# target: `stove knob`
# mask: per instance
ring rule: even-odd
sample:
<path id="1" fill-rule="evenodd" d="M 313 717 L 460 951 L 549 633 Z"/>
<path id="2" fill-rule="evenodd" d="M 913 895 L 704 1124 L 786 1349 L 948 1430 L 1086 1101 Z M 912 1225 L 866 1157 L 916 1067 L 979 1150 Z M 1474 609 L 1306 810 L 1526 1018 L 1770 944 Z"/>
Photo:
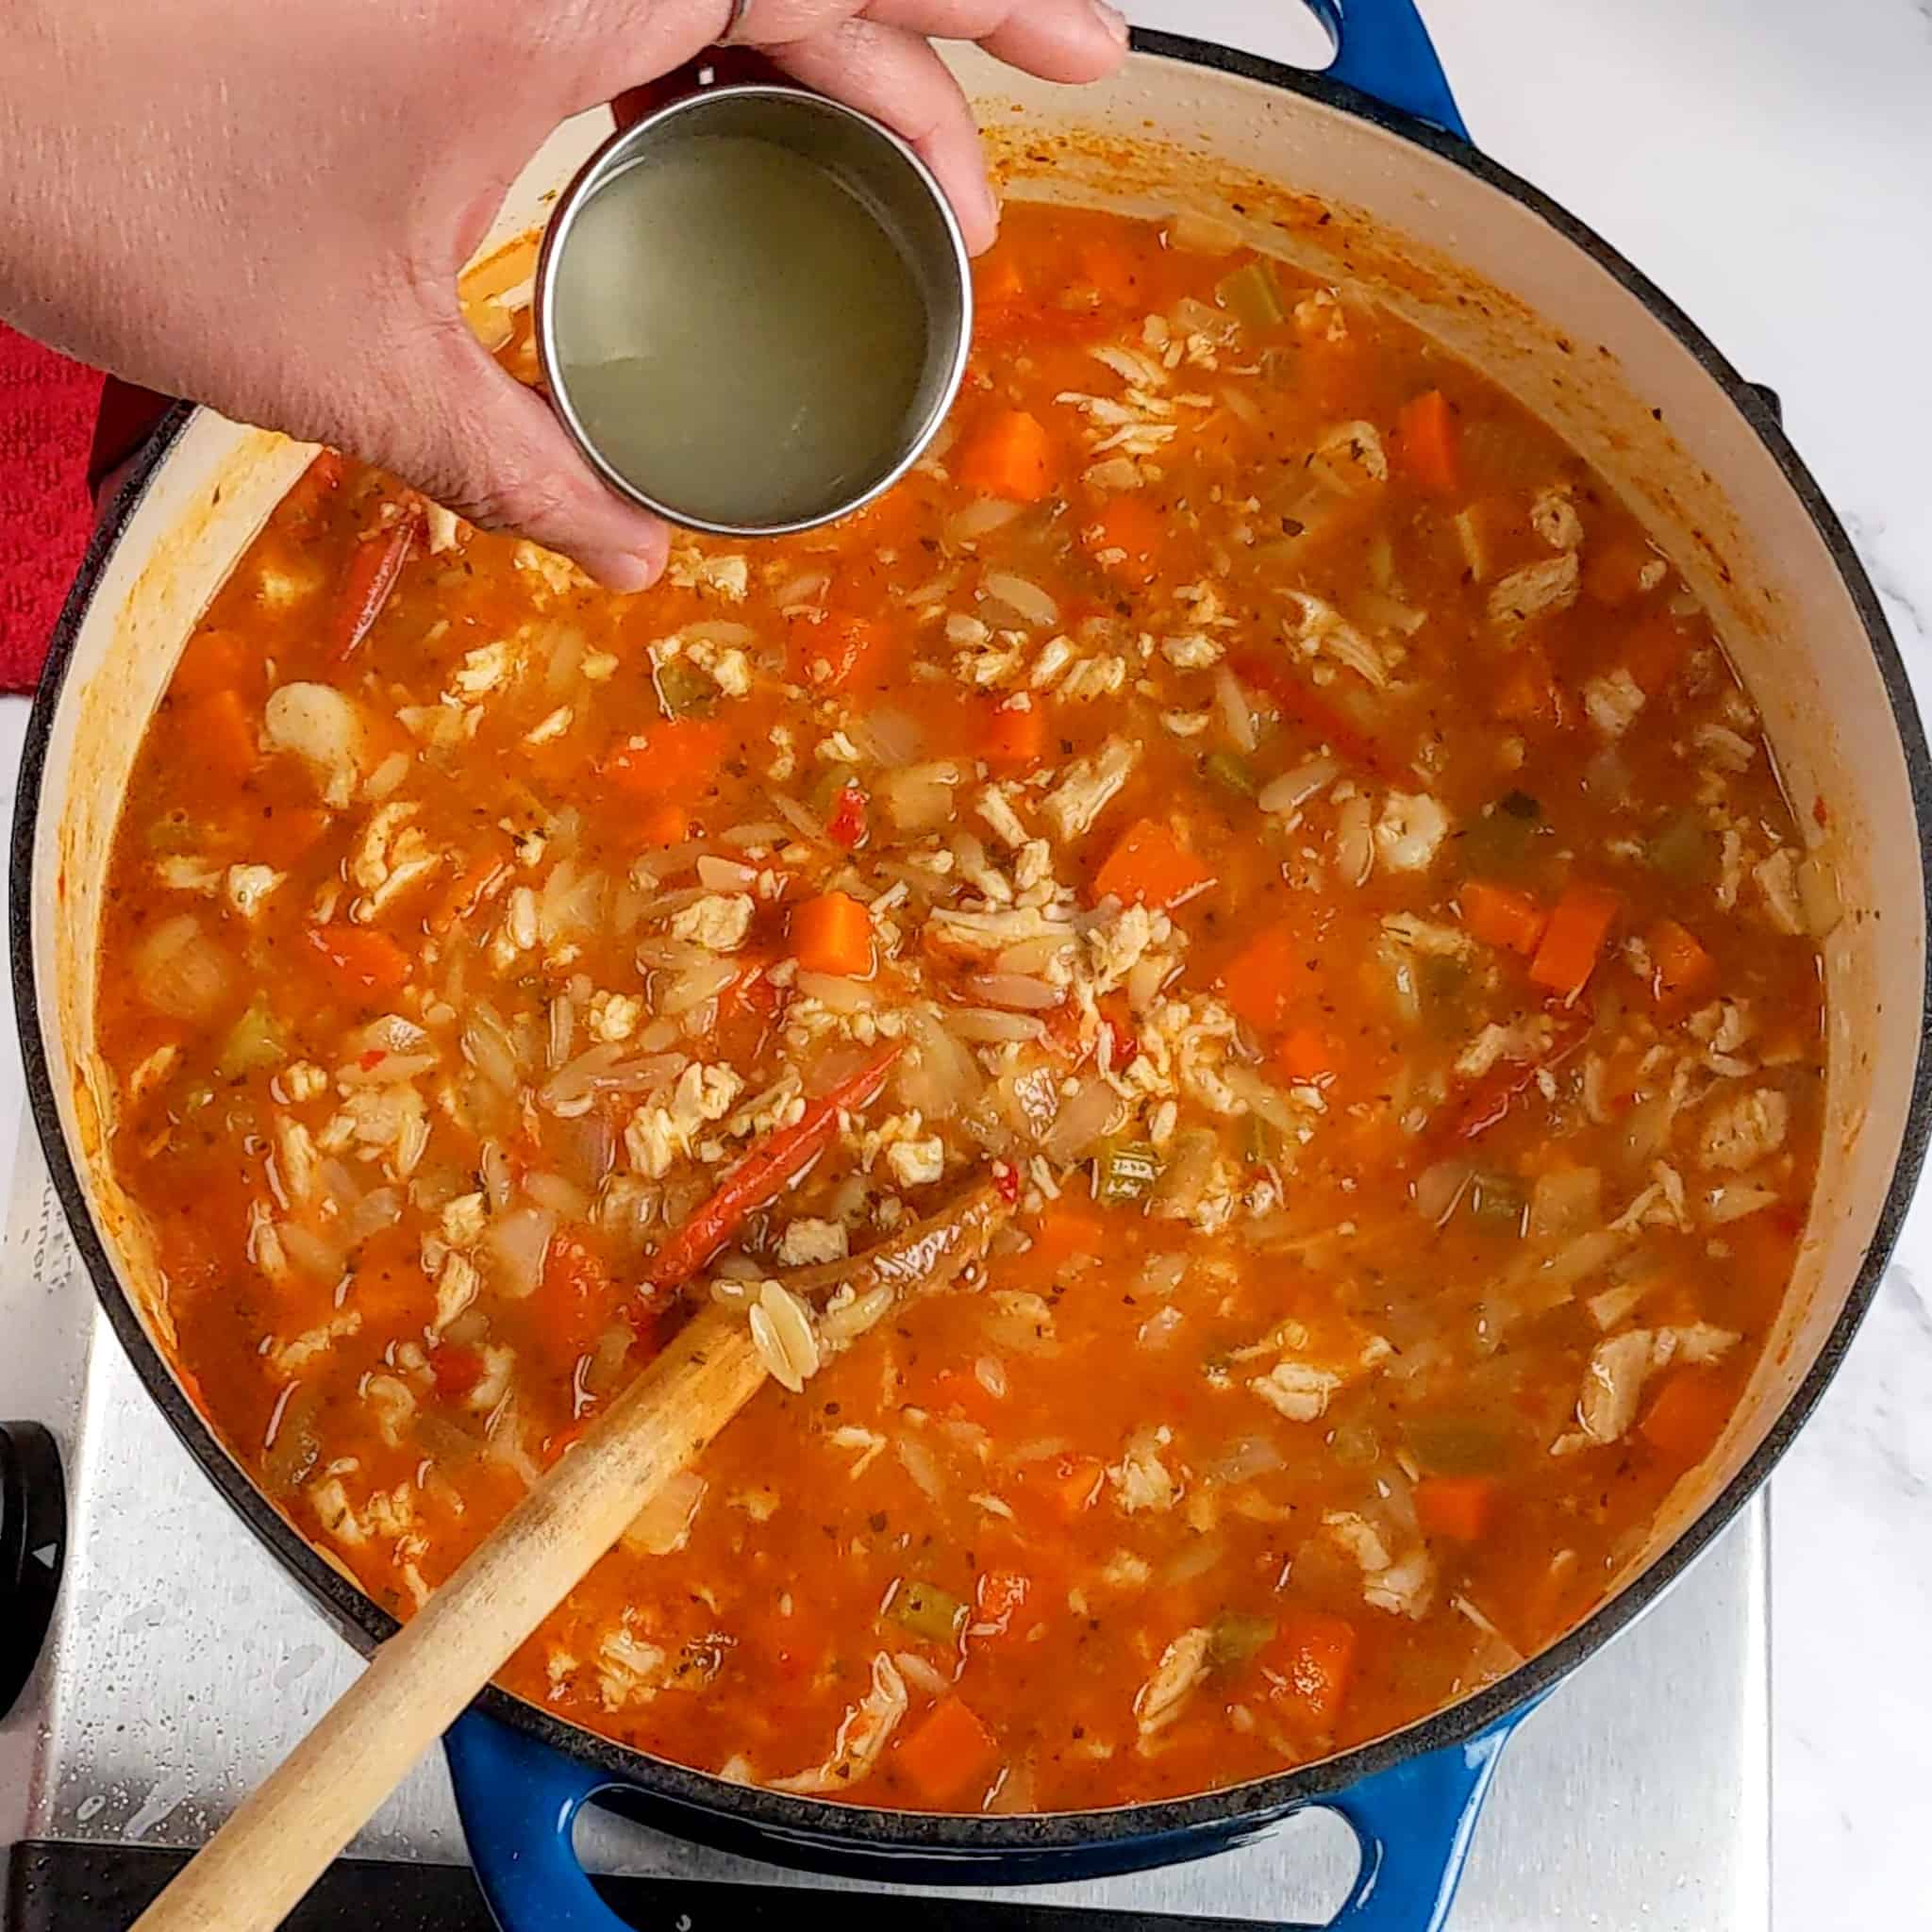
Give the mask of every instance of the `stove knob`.
<path id="1" fill-rule="evenodd" d="M 33 1423 L 0 1423 L 0 1719 L 6 1716 L 28 1680 L 50 1624 L 63 1565 L 67 1529 L 65 1487 L 58 1447 L 49 1431 Z"/>

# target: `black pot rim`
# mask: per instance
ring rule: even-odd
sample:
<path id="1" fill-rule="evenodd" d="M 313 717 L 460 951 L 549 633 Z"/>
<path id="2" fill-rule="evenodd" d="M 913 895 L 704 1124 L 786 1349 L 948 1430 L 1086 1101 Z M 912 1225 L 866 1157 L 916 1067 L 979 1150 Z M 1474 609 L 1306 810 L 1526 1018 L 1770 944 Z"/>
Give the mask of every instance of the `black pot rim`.
<path id="1" fill-rule="evenodd" d="M 1767 1476 L 1828 1386 L 1878 1288 L 1932 1140 L 1932 1045 L 1923 1028 L 1898 1159 L 1867 1252 L 1840 1312 L 1810 1370 L 1738 1474 L 1636 1578 L 1568 1635 L 1489 1688 L 1411 1724 L 1329 1759 L 1254 1782 L 1181 1799 L 1091 1811 L 995 1817 L 864 1809 L 739 1785 L 634 1751 L 491 1688 L 478 1701 L 491 1715 L 648 1797 L 809 1850 L 925 1856 L 973 1864 L 985 1858 L 1120 1848 L 1124 1863 L 1188 1856 L 1205 1835 L 1246 1833 L 1420 1754 L 1463 1741 L 1527 1708 L 1649 1607 L 1734 1517 Z M 195 412 L 186 404 L 169 412 L 94 534 L 55 630 L 26 736 L 11 838 L 10 960 L 30 1106 L 58 1194 L 106 1314 L 148 1391 L 193 1457 L 245 1524 L 358 1647 L 369 1649 L 395 1632 L 397 1622 L 327 1564 L 258 1491 L 182 1391 L 118 1280 L 60 1127 L 50 1060 L 41 1030 L 34 958 L 34 848 L 52 727 L 81 625 L 116 542 Z M 1363 119 L 1510 196 L 1621 284 L 1695 359 L 1771 455 L 1823 541 L 1858 614 L 1887 691 L 1919 821 L 1927 932 L 1932 933 L 1932 758 L 1901 658 L 1868 577 L 1841 525 L 1767 404 L 1681 309 L 1596 233 L 1538 190 L 1463 142 L 1325 77 L 1190 37 L 1135 29 L 1136 53 L 1255 81 Z M 1929 945 L 1925 1009 L 1932 1014 L 1932 949 Z"/>

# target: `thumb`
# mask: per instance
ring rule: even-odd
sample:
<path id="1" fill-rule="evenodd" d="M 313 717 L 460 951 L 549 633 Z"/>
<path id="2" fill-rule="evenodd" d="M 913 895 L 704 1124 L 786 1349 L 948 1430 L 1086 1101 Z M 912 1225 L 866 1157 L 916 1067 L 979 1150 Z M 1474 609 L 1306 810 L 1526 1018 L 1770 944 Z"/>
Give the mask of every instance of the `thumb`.
<path id="1" fill-rule="evenodd" d="M 503 371 L 458 319 L 441 332 L 441 351 L 426 410 L 407 425 L 393 425 L 384 440 L 395 444 L 387 465 L 440 504 L 483 527 L 513 530 L 569 557 L 612 591 L 636 591 L 655 581 L 665 566 L 671 538 L 664 522 L 620 496 L 592 471 L 543 398 Z"/>

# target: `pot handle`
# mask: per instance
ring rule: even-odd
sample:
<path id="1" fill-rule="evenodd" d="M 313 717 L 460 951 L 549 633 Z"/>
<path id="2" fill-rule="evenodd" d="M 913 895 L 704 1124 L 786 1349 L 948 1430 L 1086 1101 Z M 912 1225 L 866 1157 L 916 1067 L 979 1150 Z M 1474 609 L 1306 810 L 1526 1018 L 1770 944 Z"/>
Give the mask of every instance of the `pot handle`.
<path id="1" fill-rule="evenodd" d="M 575 1854 L 572 1833 L 578 1811 L 596 1792 L 622 1781 L 575 1760 L 473 1708 L 446 1732 L 443 1741 L 458 1811 L 479 1886 L 499 1926 L 507 1932 L 633 1932 L 597 1893 Z"/>
<path id="2" fill-rule="evenodd" d="M 1409 1758 L 1322 1802 L 1343 1817 L 1357 1840 L 1362 1862 L 1348 1897 L 1327 1932 L 1438 1932 L 1445 1925 L 1476 1825 L 1502 1748 L 1525 1711 L 1519 1710 L 1472 1739 Z"/>
<path id="3" fill-rule="evenodd" d="M 573 1832 L 578 1810 L 595 1794 L 621 1782 L 473 1709 L 447 1733 L 444 1743 L 461 1822 L 481 1890 L 503 1932 L 633 1932 L 598 1894 L 575 1854 Z M 1358 1840 L 1362 1862 L 1350 1894 L 1326 1932 L 1441 1932 L 1502 1746 L 1523 1714 L 1519 1711 L 1474 1739 L 1409 1759 L 1322 1802 L 1343 1816 Z"/>
<path id="4" fill-rule="evenodd" d="M 1470 139 L 1425 25 L 1413 0 L 1304 0 L 1334 39 L 1338 52 L 1324 75 L 1466 142 Z"/>

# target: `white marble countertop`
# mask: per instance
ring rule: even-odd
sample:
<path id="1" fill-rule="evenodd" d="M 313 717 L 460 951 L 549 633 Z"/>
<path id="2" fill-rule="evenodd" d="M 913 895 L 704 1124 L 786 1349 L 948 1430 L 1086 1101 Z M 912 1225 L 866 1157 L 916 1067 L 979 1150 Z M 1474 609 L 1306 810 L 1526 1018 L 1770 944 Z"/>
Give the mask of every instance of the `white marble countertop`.
<path id="1" fill-rule="evenodd" d="M 1593 225 L 1681 303 L 1745 375 L 1780 391 L 1789 431 L 1847 524 L 1877 586 L 1923 703 L 1932 696 L 1932 368 L 1925 316 L 1932 311 L 1932 0 L 1868 0 L 1857 8 L 1779 0 L 1427 0 L 1424 8 L 1466 119 L 1479 144 Z M 1926 1924 L 1923 1842 L 1932 1810 L 1932 1190 L 1922 1195 L 1865 1328 L 1820 1410 L 1773 1480 L 1774 1895 L 1778 1928 Z M 1136 22 L 1306 59 L 1321 45 L 1294 0 L 1128 0 Z M 22 1078 L 11 1031 L 0 1031 L 0 1175 L 11 1173 Z M 0 700 L 0 783 L 10 795 L 26 706 Z"/>

